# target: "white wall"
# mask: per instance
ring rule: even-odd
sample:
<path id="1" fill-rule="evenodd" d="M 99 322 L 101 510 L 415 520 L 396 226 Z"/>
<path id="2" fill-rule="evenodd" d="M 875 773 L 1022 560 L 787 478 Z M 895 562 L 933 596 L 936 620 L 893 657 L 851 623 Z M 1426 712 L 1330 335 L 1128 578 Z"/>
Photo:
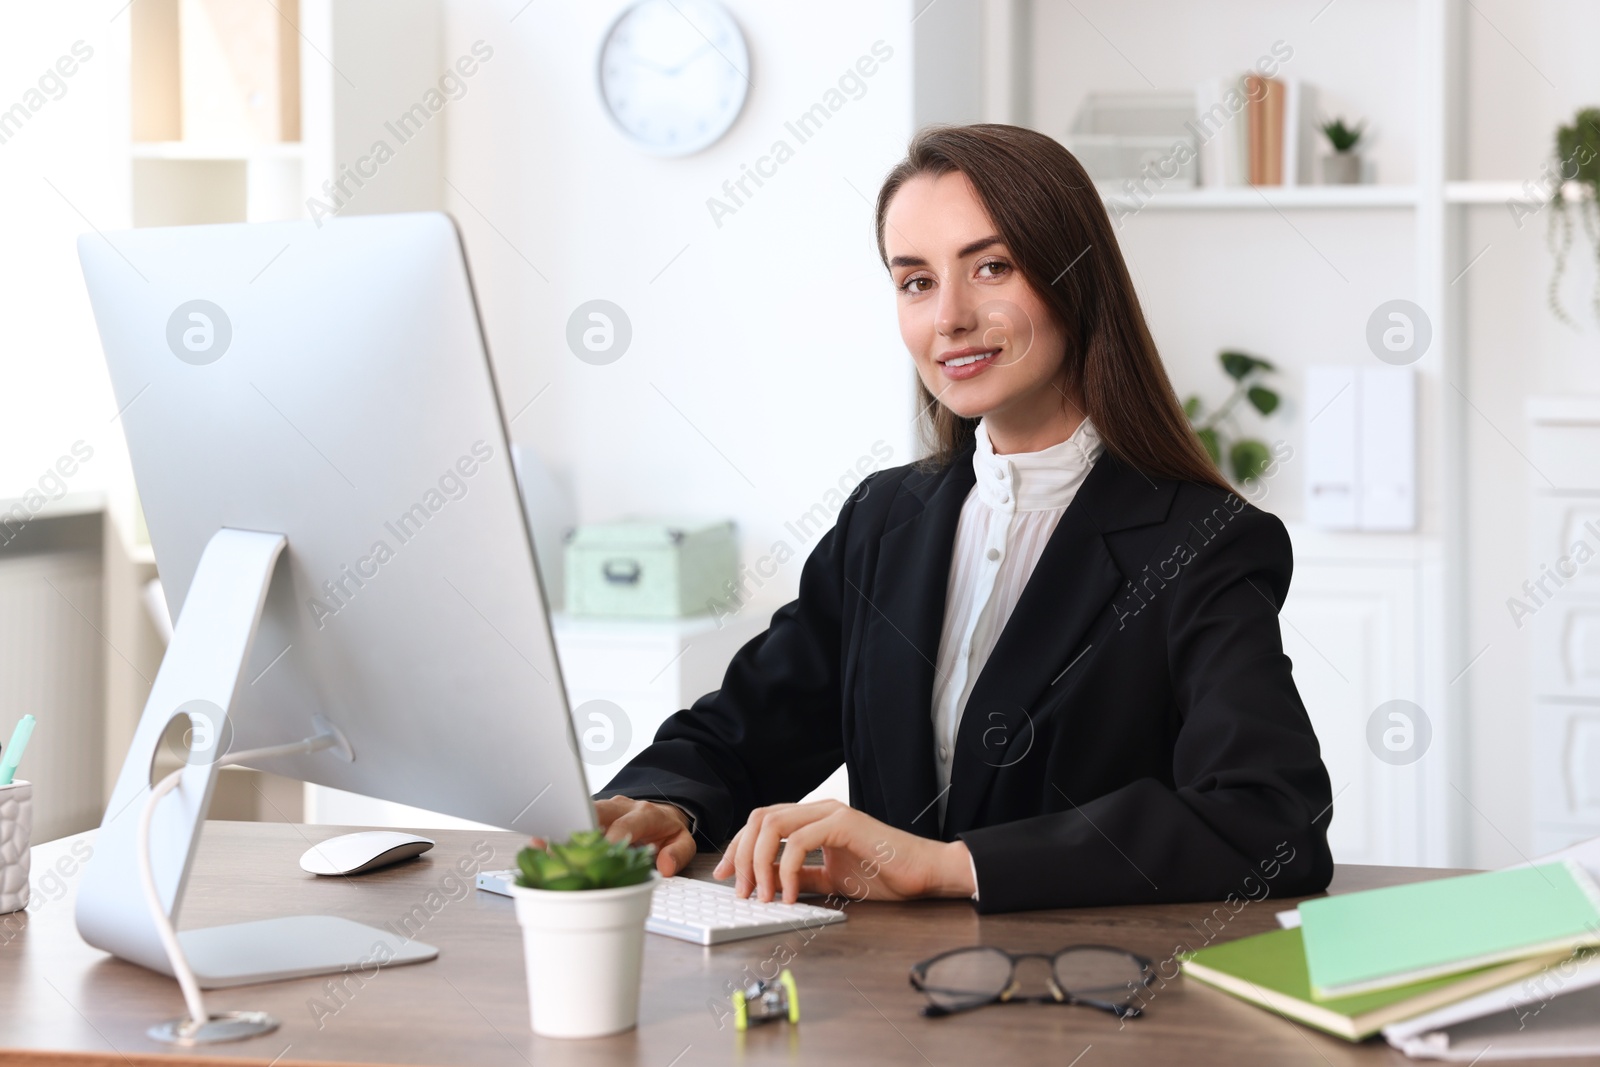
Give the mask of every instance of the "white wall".
<path id="1" fill-rule="evenodd" d="M 67 5 L 10 3 L 0 6 L 0 112 L 37 103 L 19 127 L 7 124 L 0 148 L 0 394 L 0 499 L 24 495 L 81 438 L 96 455 L 66 480 L 69 492 L 103 489 L 126 464 L 120 430 L 110 420 L 116 413 L 77 257 L 76 236 L 92 229 L 115 230 L 128 226 L 127 127 L 126 15 L 112 19 L 121 3 L 97 2 Z M 39 90 L 39 80 L 65 56 L 75 73 Z M 77 42 L 90 57 L 80 62 L 71 52 Z"/>
<path id="2" fill-rule="evenodd" d="M 575 488 L 580 520 L 604 520 L 630 513 L 732 515 L 740 524 L 745 564 L 753 564 L 783 540 L 796 556 L 765 583 L 763 599 L 791 596 L 813 538 L 799 539 L 784 525 L 822 501 L 862 462 L 889 466 L 912 460 L 911 367 L 897 333 L 891 289 L 874 249 L 871 202 L 886 170 L 903 154 L 911 129 L 913 62 L 909 5 L 830 2 L 799 6 L 730 2 L 751 50 L 753 90 L 733 130 L 712 148 L 687 158 L 657 159 L 633 147 L 610 125 L 595 87 L 600 40 L 622 3 L 534 4 L 508 25 L 519 4 L 464 1 L 448 6 L 446 55 L 456 55 L 480 37 L 496 48 L 467 97 L 453 105 L 446 150 L 447 204 L 463 227 L 508 412 L 517 416 L 512 430 Z M 565 344 L 566 321 L 576 305 L 598 297 L 617 303 L 633 322 L 632 346 L 618 362 L 596 367 L 578 360 Z M 799 143 L 784 124 L 815 104 L 880 39 L 894 54 L 809 142 Z M 706 202 L 782 138 L 795 152 L 733 215 L 714 221 Z M 872 457 L 879 441 L 893 453 L 885 465 Z"/>

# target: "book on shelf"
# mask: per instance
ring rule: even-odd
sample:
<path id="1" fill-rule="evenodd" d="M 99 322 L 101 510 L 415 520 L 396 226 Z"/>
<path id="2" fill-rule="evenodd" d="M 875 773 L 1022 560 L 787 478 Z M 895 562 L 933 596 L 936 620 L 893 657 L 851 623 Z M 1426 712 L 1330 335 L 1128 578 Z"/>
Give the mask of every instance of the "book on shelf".
<path id="1" fill-rule="evenodd" d="M 1246 76 L 1249 122 L 1249 183 L 1253 185 L 1283 185 L 1284 105 L 1285 87 L 1282 80 L 1251 74 Z"/>
<path id="2" fill-rule="evenodd" d="M 1314 170 L 1318 128 L 1316 113 L 1317 104 L 1315 87 L 1303 79 L 1293 77 L 1285 79 L 1284 122 L 1282 182 L 1285 186 L 1315 184 Z"/>
<path id="3" fill-rule="evenodd" d="M 1195 85 L 1196 117 L 1189 127 L 1197 142 L 1201 185 L 1207 189 L 1251 185 L 1301 185 L 1314 183 L 1316 89 L 1299 78 L 1273 79 L 1250 73 L 1239 77 L 1207 79 Z"/>
<path id="4" fill-rule="evenodd" d="M 1196 85 L 1196 117 L 1191 125 L 1197 144 L 1201 184 L 1208 188 L 1225 188 L 1244 184 L 1247 176 L 1247 120 L 1243 78 L 1205 79 Z"/>

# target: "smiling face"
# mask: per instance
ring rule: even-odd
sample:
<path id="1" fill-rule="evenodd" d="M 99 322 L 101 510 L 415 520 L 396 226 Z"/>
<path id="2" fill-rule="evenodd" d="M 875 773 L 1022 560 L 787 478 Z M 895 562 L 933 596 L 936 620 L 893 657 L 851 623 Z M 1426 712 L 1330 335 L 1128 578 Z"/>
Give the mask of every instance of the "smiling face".
<path id="1" fill-rule="evenodd" d="M 997 452 L 1034 451 L 1066 439 L 1081 420 L 1081 409 L 1067 402 L 1060 386 L 1066 341 L 1055 315 L 1025 279 L 967 176 L 958 171 L 937 176 L 922 174 L 911 178 L 895 193 L 885 216 L 884 243 L 895 288 L 901 334 L 925 388 L 936 400 L 964 418 L 982 417 Z"/>

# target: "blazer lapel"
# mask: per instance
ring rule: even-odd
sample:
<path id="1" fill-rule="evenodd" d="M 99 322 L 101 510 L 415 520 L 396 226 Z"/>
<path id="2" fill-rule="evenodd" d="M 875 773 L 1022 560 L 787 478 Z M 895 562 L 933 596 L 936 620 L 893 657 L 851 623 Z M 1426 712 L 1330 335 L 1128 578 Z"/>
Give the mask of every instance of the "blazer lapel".
<path id="1" fill-rule="evenodd" d="M 1034 741 L 1033 712 L 1054 684 L 1090 651 L 1090 626 L 1127 579 L 1106 546 L 1104 534 L 1165 520 L 1177 486 L 1171 481 L 1154 482 L 1106 452 L 1097 461 L 1047 543 L 968 698 L 958 728 L 951 789 L 941 835 L 947 840 L 972 827 L 998 777 L 1025 758 Z"/>
<path id="2" fill-rule="evenodd" d="M 928 837 L 937 837 L 939 828 L 932 719 L 932 696 L 954 540 L 962 507 L 975 481 L 970 448 L 955 456 L 949 469 L 926 484 L 922 510 L 882 535 L 871 592 L 857 590 L 867 601 L 863 609 L 869 620 L 860 657 L 865 684 L 865 719 L 881 784 L 886 823 Z"/>

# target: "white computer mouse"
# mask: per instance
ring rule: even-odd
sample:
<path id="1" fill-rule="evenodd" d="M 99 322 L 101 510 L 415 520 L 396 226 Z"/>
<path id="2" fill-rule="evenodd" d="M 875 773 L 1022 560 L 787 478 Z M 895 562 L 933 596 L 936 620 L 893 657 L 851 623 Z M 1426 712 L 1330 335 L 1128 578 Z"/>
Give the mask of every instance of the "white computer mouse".
<path id="1" fill-rule="evenodd" d="M 434 847 L 434 840 L 404 832 L 375 830 L 356 832 L 331 838 L 311 847 L 300 857 L 300 867 L 309 873 L 327 876 L 364 873 L 415 857 Z"/>

